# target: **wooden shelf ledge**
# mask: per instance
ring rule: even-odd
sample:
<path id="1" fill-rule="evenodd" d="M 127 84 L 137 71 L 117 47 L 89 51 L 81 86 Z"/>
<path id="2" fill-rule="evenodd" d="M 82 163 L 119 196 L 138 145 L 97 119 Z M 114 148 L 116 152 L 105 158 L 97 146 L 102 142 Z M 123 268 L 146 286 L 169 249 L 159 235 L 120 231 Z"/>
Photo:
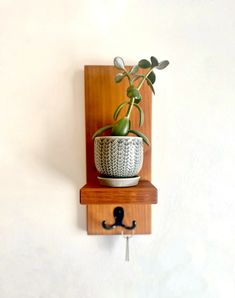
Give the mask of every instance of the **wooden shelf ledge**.
<path id="1" fill-rule="evenodd" d="M 94 204 L 157 204 L 157 188 L 152 185 L 149 181 L 145 180 L 141 180 L 136 186 L 121 188 L 115 188 L 111 187 L 101 186 L 98 181 L 92 182 L 94 183 L 89 183 L 84 186 L 80 189 L 80 203 L 85 205 Z"/>

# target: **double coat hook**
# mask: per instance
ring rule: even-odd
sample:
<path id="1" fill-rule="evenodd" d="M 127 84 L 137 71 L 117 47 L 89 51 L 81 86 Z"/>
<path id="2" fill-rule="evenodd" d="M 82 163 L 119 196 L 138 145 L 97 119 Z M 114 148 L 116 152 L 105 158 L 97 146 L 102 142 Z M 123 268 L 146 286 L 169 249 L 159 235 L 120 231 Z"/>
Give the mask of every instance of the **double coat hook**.
<path id="1" fill-rule="evenodd" d="M 115 228 L 119 226 L 120 226 L 127 230 L 132 230 L 136 228 L 136 222 L 134 219 L 131 226 L 127 226 L 123 224 L 124 213 L 124 209 L 121 207 L 116 207 L 113 212 L 113 214 L 115 221 L 113 224 L 107 224 L 105 220 L 102 223 L 103 228 L 107 230 L 110 230 Z"/>

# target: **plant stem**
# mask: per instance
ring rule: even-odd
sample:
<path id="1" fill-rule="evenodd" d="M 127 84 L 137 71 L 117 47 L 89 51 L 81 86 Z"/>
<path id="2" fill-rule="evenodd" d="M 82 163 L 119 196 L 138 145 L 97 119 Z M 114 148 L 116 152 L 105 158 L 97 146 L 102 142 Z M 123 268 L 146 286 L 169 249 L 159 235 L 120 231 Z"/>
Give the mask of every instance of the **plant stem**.
<path id="1" fill-rule="evenodd" d="M 131 98 L 131 100 L 129 104 L 128 110 L 127 111 L 126 116 L 129 120 L 131 112 L 134 105 L 135 98 Z"/>
<path id="2" fill-rule="evenodd" d="M 142 86 L 145 80 L 151 72 L 152 71 L 154 67 L 151 67 L 147 73 L 146 73 L 141 81 L 137 87 L 137 91 L 138 89 L 139 91 Z"/>
<path id="3" fill-rule="evenodd" d="M 128 79 L 130 86 L 131 84 L 131 77 L 128 71 L 125 69 L 125 73 Z"/>

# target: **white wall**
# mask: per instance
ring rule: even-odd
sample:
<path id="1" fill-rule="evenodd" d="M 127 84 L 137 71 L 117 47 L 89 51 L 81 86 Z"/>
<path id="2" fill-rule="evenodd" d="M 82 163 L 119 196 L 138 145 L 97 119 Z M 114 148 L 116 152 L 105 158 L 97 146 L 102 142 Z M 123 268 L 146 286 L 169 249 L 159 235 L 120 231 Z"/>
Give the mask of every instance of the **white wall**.
<path id="1" fill-rule="evenodd" d="M 235 297 L 235 229 L 234 170 L 235 158 L 234 121 L 235 29 L 234 14 L 235 2 L 227 0 L 186 1 L 120 0 L 116 1 L 68 0 L 12 1 L 0 0 L 0 9 L 0 184 L 0 298 L 115 298 L 119 297 L 138 298 L 199 298 Z M 84 98 L 83 77 L 83 65 L 88 64 L 111 64 L 115 55 L 123 56 L 129 64 L 135 63 L 138 59 L 154 55 L 161 60 L 169 58 L 171 65 L 159 74 L 156 85 L 157 95 L 154 101 L 153 138 L 153 181 L 159 189 L 159 204 L 153 207 L 153 234 L 149 236 L 137 236 L 131 240 L 131 263 L 124 263 L 124 240 L 120 237 L 87 237 L 85 229 L 85 207 L 78 204 L 78 190 L 85 182 Z"/>

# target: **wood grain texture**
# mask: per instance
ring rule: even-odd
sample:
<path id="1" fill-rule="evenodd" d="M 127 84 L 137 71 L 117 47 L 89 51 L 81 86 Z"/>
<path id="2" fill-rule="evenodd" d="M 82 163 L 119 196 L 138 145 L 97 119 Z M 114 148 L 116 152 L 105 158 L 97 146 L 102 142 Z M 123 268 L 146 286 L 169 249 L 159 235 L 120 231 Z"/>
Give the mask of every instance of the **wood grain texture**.
<path id="1" fill-rule="evenodd" d="M 98 174 L 95 168 L 94 161 L 94 146 L 92 136 L 97 129 L 109 124 L 113 124 L 113 114 L 117 106 L 123 101 L 127 99 L 126 94 L 126 89 L 128 85 L 127 79 L 118 84 L 114 82 L 114 76 L 119 71 L 112 66 L 95 66 L 91 65 L 89 66 L 85 66 L 85 108 L 86 130 L 86 147 L 87 157 L 86 161 L 87 167 L 87 181 L 88 183 L 96 180 Z M 144 83 L 141 92 L 143 98 L 140 104 L 144 112 L 145 118 L 144 125 L 139 129 L 151 140 L 152 97 L 150 88 Z M 151 146 L 144 145 L 144 163 L 140 173 L 141 179 L 147 180 L 151 180 Z M 132 123 L 132 128 L 138 129 L 138 112 L 137 110 L 132 113 L 131 121 Z"/>
<path id="2" fill-rule="evenodd" d="M 149 181 L 141 180 L 137 186 L 122 188 L 116 188 L 101 186 L 98 181 L 86 184 L 80 191 L 80 200 L 81 204 L 129 204 L 153 204 L 157 203 L 157 190 Z"/>
<path id="3" fill-rule="evenodd" d="M 105 230 L 101 224 L 104 219 L 109 224 L 114 224 L 113 212 L 114 208 L 118 206 L 124 208 L 124 218 L 123 223 L 126 225 L 131 225 L 133 220 L 136 220 L 137 226 L 133 233 L 138 234 L 151 234 L 151 205 L 144 205 L 122 204 L 114 205 L 108 204 L 110 205 L 87 205 L 87 231 L 89 235 L 105 235 L 122 234 L 122 230 L 124 234 L 130 234 L 133 232 L 124 229 L 121 227 L 111 230 Z"/>
<path id="4" fill-rule="evenodd" d="M 130 225 L 133 219 L 137 221 L 137 227 L 134 234 L 151 234 L 151 204 L 157 203 L 157 189 L 148 181 L 151 181 L 151 146 L 144 145 L 144 161 L 142 169 L 139 174 L 141 180 L 137 186 L 126 188 L 114 188 L 101 186 L 97 179 L 98 174 L 94 164 L 94 145 L 92 136 L 97 129 L 109 124 L 113 124 L 113 114 L 117 106 L 123 101 L 127 99 L 126 94 L 126 90 L 128 86 L 128 82 L 123 80 L 121 84 L 116 84 L 114 81 L 115 74 L 119 71 L 112 66 L 85 66 L 85 109 L 86 131 L 86 154 L 87 176 L 87 183 L 80 191 L 80 200 L 82 204 L 87 204 L 87 228 L 88 234 L 95 235 L 104 235 L 121 234 L 122 228 L 118 228 L 114 230 L 108 231 L 101 226 L 102 221 L 105 220 L 110 224 L 114 222 L 113 213 L 113 209 L 118 206 L 123 207 L 125 212 L 124 221 L 125 225 Z M 144 124 L 140 130 L 151 140 L 152 104 L 152 96 L 150 88 L 144 83 L 141 92 L 143 99 L 140 104 L 144 112 L 145 118 Z M 138 129 L 138 111 L 134 112 L 131 117 L 132 129 Z M 123 231 L 130 234 L 130 231 Z"/>

